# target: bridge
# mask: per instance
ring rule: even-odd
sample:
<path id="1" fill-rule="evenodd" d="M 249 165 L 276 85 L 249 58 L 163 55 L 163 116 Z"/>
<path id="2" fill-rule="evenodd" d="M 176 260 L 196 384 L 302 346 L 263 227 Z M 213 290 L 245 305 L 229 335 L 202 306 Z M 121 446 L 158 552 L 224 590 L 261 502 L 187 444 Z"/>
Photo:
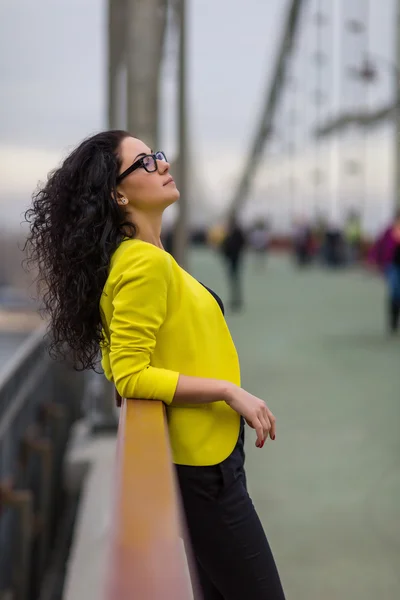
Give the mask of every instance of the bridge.
<path id="1" fill-rule="evenodd" d="M 250 490 L 274 551 L 288 599 L 307 600 L 398 598 L 400 549 L 400 487 L 398 375 L 399 339 L 386 335 L 384 317 L 385 292 L 381 280 L 361 267 L 328 271 L 317 265 L 298 271 L 287 254 L 273 254 L 262 269 L 249 254 L 245 271 L 245 311 L 227 316 L 242 361 L 243 386 L 266 400 L 278 419 L 278 440 L 257 451 L 251 431 L 247 430 L 247 468 Z M 76 373 L 69 365 L 49 360 L 42 326 L 33 318 L 1 311 L 0 328 L 0 514 L 0 600 L 78 600 L 85 598 L 159 600 L 186 600 L 199 595 L 170 455 L 163 403 L 124 399 L 117 410 L 112 390 L 102 377 Z M 342 217 L 353 207 L 370 233 L 385 223 L 400 200 L 400 135 L 382 163 L 395 156 L 389 191 L 381 203 L 372 202 L 369 185 L 368 134 L 382 123 L 391 123 L 398 135 L 400 124 L 398 63 L 400 59 L 400 37 L 396 18 L 395 48 L 389 60 L 370 50 L 370 38 L 375 26 L 367 0 L 356 2 L 287 0 L 264 97 L 238 181 L 223 211 L 209 218 L 224 221 L 228 213 L 249 209 L 269 216 L 286 234 L 293 215 L 305 212 L 310 216 Z M 109 0 L 109 127 L 127 127 L 154 147 L 160 136 L 161 85 L 168 65 L 176 72 L 178 123 L 174 165 L 182 195 L 181 207 L 175 226 L 175 257 L 200 279 L 227 299 L 227 288 L 219 258 L 208 248 L 187 251 L 191 206 L 203 214 L 199 176 L 189 182 L 188 173 L 193 151 L 187 96 L 187 17 L 185 0 Z M 374 86 L 382 72 L 395 85 L 382 103 L 374 102 Z M 337 146 L 335 173 L 329 170 L 331 146 Z M 352 64 L 347 64 L 344 43 L 352 44 Z"/>
<path id="2" fill-rule="evenodd" d="M 332 273 L 317 270 L 298 272 L 286 257 L 275 256 L 261 275 L 249 256 L 246 274 L 246 311 L 241 315 L 230 315 L 228 319 L 241 357 L 244 386 L 267 400 L 278 418 L 277 443 L 268 445 L 262 455 L 254 446 L 252 432 L 247 429 L 247 467 L 251 492 L 275 552 L 288 598 L 306 599 L 355 598 L 396 597 L 399 581 L 397 565 L 400 554 L 399 535 L 400 464 L 397 420 L 400 409 L 392 386 L 398 373 L 399 340 L 386 337 L 383 316 L 384 294 L 380 280 L 363 271 Z M 193 271 L 197 277 L 207 281 L 225 297 L 224 274 L 215 256 L 207 252 L 199 252 L 193 258 Z M 71 573 L 69 598 L 77 598 L 86 567 L 80 547 L 75 547 L 75 573 Z M 109 472 L 94 488 L 106 490 L 109 479 Z M 105 555 L 99 557 L 97 575 L 101 572 Z M 103 524 L 103 540 L 107 539 L 107 527 Z"/>
<path id="3" fill-rule="evenodd" d="M 299 272 L 285 255 L 272 256 L 263 273 L 249 255 L 245 273 L 246 307 L 242 314 L 227 316 L 241 359 L 244 386 L 267 400 L 278 419 L 277 442 L 267 444 L 261 452 L 255 448 L 251 430 L 247 430 L 247 469 L 251 493 L 275 552 L 288 598 L 311 600 L 346 598 L 369 600 L 379 596 L 396 599 L 399 582 L 398 562 L 400 555 L 400 468 L 398 426 L 399 408 L 395 385 L 398 376 L 399 340 L 386 336 L 383 315 L 384 294 L 381 280 L 361 270 L 328 273 L 317 268 Z M 89 597 L 110 597 L 129 598 L 134 589 L 140 598 L 191 598 L 189 571 L 181 537 L 184 532 L 170 458 L 162 403 L 125 401 L 121 410 L 119 435 L 111 432 L 88 434 L 87 420 L 79 420 L 76 412 L 83 390 L 81 381 L 63 368 L 50 367 L 38 332 L 32 335 L 3 376 L 1 413 L 2 483 L 1 543 L 8 527 L 16 527 L 15 541 L 20 549 L 14 572 L 2 557 L 1 580 L 3 587 L 14 573 L 19 598 L 27 598 L 28 573 L 40 574 L 39 563 L 49 571 L 49 550 L 56 542 L 44 511 L 50 492 L 44 483 L 61 471 L 48 469 L 52 459 L 57 465 L 55 430 L 64 431 L 69 419 L 74 419 L 75 441 L 68 450 L 63 490 L 76 495 L 79 468 L 83 483 L 64 585 L 65 600 Z M 222 266 L 210 250 L 199 251 L 192 256 L 194 274 L 227 297 Z M 8 479 L 6 465 L 13 463 L 24 449 L 19 481 Z M 4 437 L 6 431 L 22 432 L 32 418 L 32 410 L 41 415 L 30 435 Z M 37 461 L 40 486 L 33 470 L 29 480 L 28 459 Z M 11 512 L 18 516 L 17 521 L 7 521 Z M 46 382 L 46 395 L 38 390 Z M 63 505 L 74 507 L 71 499 Z"/>

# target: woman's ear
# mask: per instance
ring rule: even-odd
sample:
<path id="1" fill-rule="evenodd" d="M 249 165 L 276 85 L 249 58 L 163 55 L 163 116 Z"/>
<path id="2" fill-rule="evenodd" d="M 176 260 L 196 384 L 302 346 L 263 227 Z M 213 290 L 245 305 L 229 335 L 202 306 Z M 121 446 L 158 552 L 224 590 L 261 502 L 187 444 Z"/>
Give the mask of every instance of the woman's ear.
<path id="1" fill-rule="evenodd" d="M 121 205 L 126 205 L 128 204 L 128 200 L 124 195 L 119 192 L 117 192 L 116 195 L 116 199 L 118 204 Z"/>

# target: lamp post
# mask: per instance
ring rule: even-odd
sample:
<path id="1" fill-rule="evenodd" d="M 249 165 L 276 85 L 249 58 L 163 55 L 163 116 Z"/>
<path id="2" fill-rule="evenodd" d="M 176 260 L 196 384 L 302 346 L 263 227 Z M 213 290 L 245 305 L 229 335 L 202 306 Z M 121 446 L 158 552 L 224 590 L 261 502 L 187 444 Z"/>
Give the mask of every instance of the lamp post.
<path id="1" fill-rule="evenodd" d="M 183 268 L 187 268 L 188 223 L 189 219 L 189 215 L 188 182 L 187 177 L 188 165 L 187 114 L 187 11 L 186 0 L 176 0 L 175 7 L 179 26 L 178 79 L 178 141 L 179 151 L 177 163 L 177 181 L 180 192 L 179 211 L 175 227 L 173 245 L 173 253 L 177 261 Z"/>
<path id="2" fill-rule="evenodd" d="M 395 67 L 396 71 L 395 84 L 395 202 L 396 210 L 400 210 L 400 74 L 399 70 L 400 62 L 400 0 L 397 0 L 396 23 L 396 52 L 395 57 L 396 63 Z"/>
<path id="3" fill-rule="evenodd" d="M 383 64 L 388 69 L 392 72 L 394 84 L 395 109 L 394 118 L 395 125 L 394 154 L 395 159 L 394 162 L 395 171 L 394 176 L 394 196 L 396 209 L 400 209 L 400 65 L 400 34 L 398 34 L 396 41 L 396 64 L 387 59 L 378 55 L 372 55 L 365 57 L 360 69 L 354 68 L 353 72 L 355 76 L 361 79 L 367 84 L 375 81 L 378 75 L 378 70 L 375 65 L 379 63 Z M 400 31 L 400 7 L 397 14 L 398 23 L 397 23 L 399 33 Z"/>

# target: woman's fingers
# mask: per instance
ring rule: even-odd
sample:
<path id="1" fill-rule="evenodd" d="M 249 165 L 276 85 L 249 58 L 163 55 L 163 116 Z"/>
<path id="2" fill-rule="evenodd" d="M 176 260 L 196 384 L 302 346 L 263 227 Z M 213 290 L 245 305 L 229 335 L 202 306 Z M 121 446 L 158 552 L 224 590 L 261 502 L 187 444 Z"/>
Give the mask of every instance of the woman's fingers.
<path id="1" fill-rule="evenodd" d="M 272 412 L 266 406 L 255 416 L 251 420 L 245 419 L 247 423 L 251 428 L 255 429 L 257 435 L 256 446 L 262 448 L 268 436 L 269 435 L 272 440 L 275 440 L 276 432 L 276 420 Z"/>
<path id="2" fill-rule="evenodd" d="M 260 415 L 255 419 L 253 421 L 254 428 L 255 428 L 257 433 L 257 437 L 256 446 L 262 448 L 267 437 L 270 427 L 269 421 L 265 414 L 260 413 Z"/>
<path id="3" fill-rule="evenodd" d="M 264 443 L 267 438 L 270 431 L 271 425 L 268 417 L 266 413 L 264 411 L 260 416 L 260 421 L 263 427 L 263 431 L 264 435 L 263 439 Z"/>
<path id="4" fill-rule="evenodd" d="M 257 437 L 256 444 L 257 447 L 262 447 L 262 446 L 264 442 L 264 433 L 263 426 L 261 422 L 258 418 L 253 418 L 251 426 L 255 429 Z"/>
<path id="5" fill-rule="evenodd" d="M 275 417 L 271 411 L 267 408 L 267 411 L 270 424 L 270 429 L 269 434 L 271 439 L 274 440 L 275 440 L 276 434 L 276 421 Z"/>

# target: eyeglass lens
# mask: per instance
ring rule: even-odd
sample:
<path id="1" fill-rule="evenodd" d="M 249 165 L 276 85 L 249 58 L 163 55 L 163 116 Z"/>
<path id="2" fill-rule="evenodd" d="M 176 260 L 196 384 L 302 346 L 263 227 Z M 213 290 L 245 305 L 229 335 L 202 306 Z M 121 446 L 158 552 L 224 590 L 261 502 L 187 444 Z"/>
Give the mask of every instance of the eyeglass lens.
<path id="1" fill-rule="evenodd" d="M 146 170 L 152 172 L 150 171 L 155 171 L 157 167 L 154 159 L 153 156 L 146 156 L 144 157 L 143 158 L 143 163 L 142 163 Z"/>
<path id="2" fill-rule="evenodd" d="M 153 172 L 157 170 L 157 165 L 156 161 L 153 156 L 154 155 L 150 155 L 143 158 L 143 163 L 142 163 L 145 169 L 149 172 Z M 164 153 L 160 151 L 159 151 L 155 153 L 155 156 L 157 160 L 162 160 L 166 161 L 166 158 Z"/>

